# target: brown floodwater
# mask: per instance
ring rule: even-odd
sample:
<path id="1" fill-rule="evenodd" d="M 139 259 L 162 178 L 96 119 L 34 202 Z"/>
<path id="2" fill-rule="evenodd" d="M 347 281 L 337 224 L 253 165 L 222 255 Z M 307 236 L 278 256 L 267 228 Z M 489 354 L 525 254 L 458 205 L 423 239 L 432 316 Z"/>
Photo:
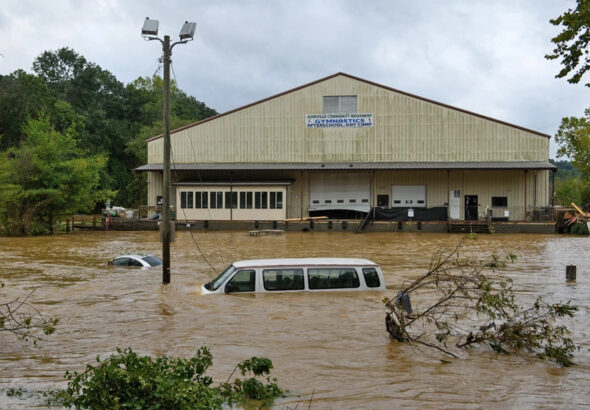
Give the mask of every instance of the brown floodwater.
<path id="1" fill-rule="evenodd" d="M 492 253 L 514 252 L 519 258 L 505 273 L 514 279 L 520 300 L 529 302 L 542 293 L 550 300 L 571 301 L 581 307 L 570 326 L 581 349 L 576 355 L 574 367 L 564 368 L 527 356 L 501 356 L 484 349 L 459 352 L 461 357 L 445 364 L 440 353 L 393 342 L 385 331 L 383 297 L 393 297 L 400 285 L 424 272 L 434 249 L 455 246 L 462 236 L 444 234 L 287 232 L 282 236 L 252 237 L 243 232 L 177 232 L 172 248 L 172 285 L 161 286 L 162 269 L 137 270 L 107 267 L 106 260 L 123 253 L 162 253 L 157 232 L 78 232 L 61 236 L 22 238 L 0 238 L 0 281 L 6 284 L 3 297 L 36 288 L 32 299 L 41 312 L 61 319 L 56 332 L 35 346 L 19 342 L 5 332 L 0 333 L 0 409 L 43 407 L 41 400 L 28 393 L 63 386 L 64 371 L 84 370 L 85 365 L 120 348 L 131 347 L 139 353 L 191 356 L 202 344 L 210 347 L 215 361 L 209 373 L 218 381 L 225 381 L 238 362 L 255 355 L 272 358 L 280 385 L 290 390 L 290 397 L 275 404 L 277 408 L 295 407 L 316 409 L 335 408 L 463 408 L 467 407 L 536 408 L 590 407 L 590 237 L 546 235 L 479 235 L 476 241 L 468 241 L 464 253 L 483 257 Z M 382 292 L 360 292 L 254 295 L 200 295 L 199 286 L 215 275 L 195 246 L 195 240 L 208 261 L 219 271 L 237 259 L 321 256 L 364 257 L 381 264 L 389 290 Z M 577 282 L 565 283 L 565 266 L 577 265 Z M 23 398 L 7 397 L 8 388 L 23 389 Z"/>

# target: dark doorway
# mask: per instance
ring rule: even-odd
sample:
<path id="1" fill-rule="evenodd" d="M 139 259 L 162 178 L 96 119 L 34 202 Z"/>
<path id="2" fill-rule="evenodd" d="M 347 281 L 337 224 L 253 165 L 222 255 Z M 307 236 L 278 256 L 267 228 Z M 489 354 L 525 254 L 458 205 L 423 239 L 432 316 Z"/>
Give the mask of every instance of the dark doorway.
<path id="1" fill-rule="evenodd" d="M 465 204 L 464 202 L 465 208 L 465 219 L 468 220 L 478 220 L 478 196 L 476 195 L 465 195 Z"/>
<path id="2" fill-rule="evenodd" d="M 389 206 L 389 195 L 377 195 L 377 206 L 380 207 L 388 208 Z"/>

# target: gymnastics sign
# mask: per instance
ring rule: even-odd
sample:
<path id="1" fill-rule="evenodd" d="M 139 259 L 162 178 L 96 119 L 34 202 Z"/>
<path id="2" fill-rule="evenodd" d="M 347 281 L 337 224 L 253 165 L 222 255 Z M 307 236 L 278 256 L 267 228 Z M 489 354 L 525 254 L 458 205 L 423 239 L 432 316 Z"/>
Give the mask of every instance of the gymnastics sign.
<path id="1" fill-rule="evenodd" d="M 373 125 L 374 114 L 370 113 L 356 113 L 352 114 L 306 114 L 306 128 L 351 128 L 372 127 Z"/>

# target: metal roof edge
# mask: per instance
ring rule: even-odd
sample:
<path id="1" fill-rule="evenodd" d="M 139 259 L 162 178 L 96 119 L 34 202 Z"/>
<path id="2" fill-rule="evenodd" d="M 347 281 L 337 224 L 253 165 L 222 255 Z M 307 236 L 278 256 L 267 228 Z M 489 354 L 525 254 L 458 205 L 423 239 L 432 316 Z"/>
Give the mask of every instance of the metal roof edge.
<path id="1" fill-rule="evenodd" d="M 208 170 L 212 171 L 253 170 L 263 171 L 270 170 L 299 171 L 306 170 L 314 171 L 356 170 L 428 170 L 465 169 L 544 169 L 557 170 L 556 166 L 547 161 L 490 161 L 486 162 L 478 161 L 471 162 L 372 162 L 308 163 L 195 163 L 171 164 L 171 169 L 177 171 Z M 162 164 L 147 164 L 135 169 L 136 173 L 152 171 L 160 171 L 164 168 Z"/>

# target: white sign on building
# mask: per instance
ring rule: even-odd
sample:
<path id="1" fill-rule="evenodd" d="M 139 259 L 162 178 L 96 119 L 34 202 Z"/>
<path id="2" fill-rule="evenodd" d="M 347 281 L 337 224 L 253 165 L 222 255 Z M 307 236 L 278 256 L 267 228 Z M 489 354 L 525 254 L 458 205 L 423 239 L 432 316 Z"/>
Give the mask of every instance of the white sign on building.
<path id="1" fill-rule="evenodd" d="M 349 128 L 372 127 L 373 125 L 374 113 L 353 113 L 349 114 L 306 114 L 306 128 Z"/>

